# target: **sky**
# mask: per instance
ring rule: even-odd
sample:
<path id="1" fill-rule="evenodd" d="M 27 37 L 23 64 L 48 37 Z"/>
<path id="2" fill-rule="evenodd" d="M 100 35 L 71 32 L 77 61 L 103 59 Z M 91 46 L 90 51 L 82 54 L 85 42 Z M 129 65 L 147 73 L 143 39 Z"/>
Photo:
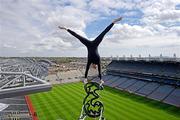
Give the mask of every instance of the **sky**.
<path id="1" fill-rule="evenodd" d="M 101 56 L 105 57 L 116 56 L 131 56 L 129 55 L 137 56 L 141 55 L 142 56 L 158 56 L 160 55 L 172 57 L 175 52 L 177 57 L 180 57 L 180 0 L 0 0 L 0 56 L 16 56 L 20 57 L 33 56 L 38 56 L 47 57 L 58 56 L 62 57 L 66 56 L 87 57 L 87 49 L 78 40 L 67 32 L 68 31 L 58 29 L 58 26 L 64 26 L 91 40 L 95 39 L 116 17 L 122 16 L 123 20 L 114 25 L 113 27 L 104 38 L 98 49 Z"/>

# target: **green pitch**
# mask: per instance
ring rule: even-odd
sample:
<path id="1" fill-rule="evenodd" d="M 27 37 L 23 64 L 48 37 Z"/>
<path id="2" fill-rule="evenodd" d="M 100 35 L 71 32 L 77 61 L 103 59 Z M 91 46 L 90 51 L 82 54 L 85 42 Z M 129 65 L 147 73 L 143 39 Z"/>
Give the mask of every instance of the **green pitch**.
<path id="1" fill-rule="evenodd" d="M 104 114 L 106 120 L 180 120 L 180 108 L 178 108 L 165 104 L 163 104 L 159 102 L 151 100 L 135 95 L 131 94 L 107 87 L 106 86 L 104 90 L 99 92 L 101 96 L 100 100 L 103 101 L 105 109 Z M 82 83 L 69 83 L 71 84 L 55 85 L 53 88 L 50 92 L 42 93 L 35 94 L 30 96 L 31 99 L 33 103 L 33 105 L 37 113 L 39 120 L 77 120 L 80 114 L 82 105 L 82 101 L 85 96 L 85 94 Z M 86 120 L 90 120 L 89 118 Z"/>

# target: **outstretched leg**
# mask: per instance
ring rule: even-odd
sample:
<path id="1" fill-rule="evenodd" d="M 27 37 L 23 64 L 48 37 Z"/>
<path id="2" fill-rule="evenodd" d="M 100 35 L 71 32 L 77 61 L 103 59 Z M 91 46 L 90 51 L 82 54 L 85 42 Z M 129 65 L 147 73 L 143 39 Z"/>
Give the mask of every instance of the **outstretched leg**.
<path id="1" fill-rule="evenodd" d="M 114 24 L 115 23 L 111 23 L 110 25 L 106 27 L 106 28 L 94 41 L 95 44 L 98 45 L 99 45 L 106 33 L 111 29 Z"/>

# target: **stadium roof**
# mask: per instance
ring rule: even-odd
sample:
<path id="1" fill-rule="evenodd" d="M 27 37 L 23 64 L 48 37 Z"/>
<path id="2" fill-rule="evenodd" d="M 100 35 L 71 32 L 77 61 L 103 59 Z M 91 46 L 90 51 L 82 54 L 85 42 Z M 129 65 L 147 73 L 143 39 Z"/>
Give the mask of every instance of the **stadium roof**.
<path id="1" fill-rule="evenodd" d="M 18 96 L 24 95 L 32 93 L 37 92 L 47 91 L 51 89 L 51 85 L 47 82 L 41 79 L 42 78 L 44 78 L 48 73 L 48 68 L 50 65 L 49 63 L 41 61 L 38 61 L 34 59 L 26 58 L 13 58 L 9 59 L 1 59 L 0 64 L 0 99 L 2 98 Z"/>

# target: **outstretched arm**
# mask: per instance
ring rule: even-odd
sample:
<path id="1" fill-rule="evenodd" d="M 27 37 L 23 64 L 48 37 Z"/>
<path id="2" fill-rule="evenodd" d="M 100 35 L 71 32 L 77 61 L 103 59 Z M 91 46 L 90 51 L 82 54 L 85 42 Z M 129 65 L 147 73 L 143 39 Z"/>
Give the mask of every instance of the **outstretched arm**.
<path id="1" fill-rule="evenodd" d="M 121 18 L 123 17 L 119 17 L 119 18 L 113 20 L 111 24 L 108 26 L 106 28 L 95 40 L 95 42 L 94 40 L 95 44 L 99 45 L 106 33 L 112 28 L 114 24 L 123 19 Z"/>
<path id="2" fill-rule="evenodd" d="M 69 33 L 75 37 L 80 40 L 80 42 L 84 44 L 86 47 L 88 43 L 88 40 L 87 39 L 83 37 L 71 30 L 64 27 L 59 26 L 58 28 L 68 31 Z"/>
<path id="3" fill-rule="evenodd" d="M 98 69 L 99 75 L 100 81 L 102 77 L 101 72 L 101 67 L 99 62 L 98 65 Z"/>

